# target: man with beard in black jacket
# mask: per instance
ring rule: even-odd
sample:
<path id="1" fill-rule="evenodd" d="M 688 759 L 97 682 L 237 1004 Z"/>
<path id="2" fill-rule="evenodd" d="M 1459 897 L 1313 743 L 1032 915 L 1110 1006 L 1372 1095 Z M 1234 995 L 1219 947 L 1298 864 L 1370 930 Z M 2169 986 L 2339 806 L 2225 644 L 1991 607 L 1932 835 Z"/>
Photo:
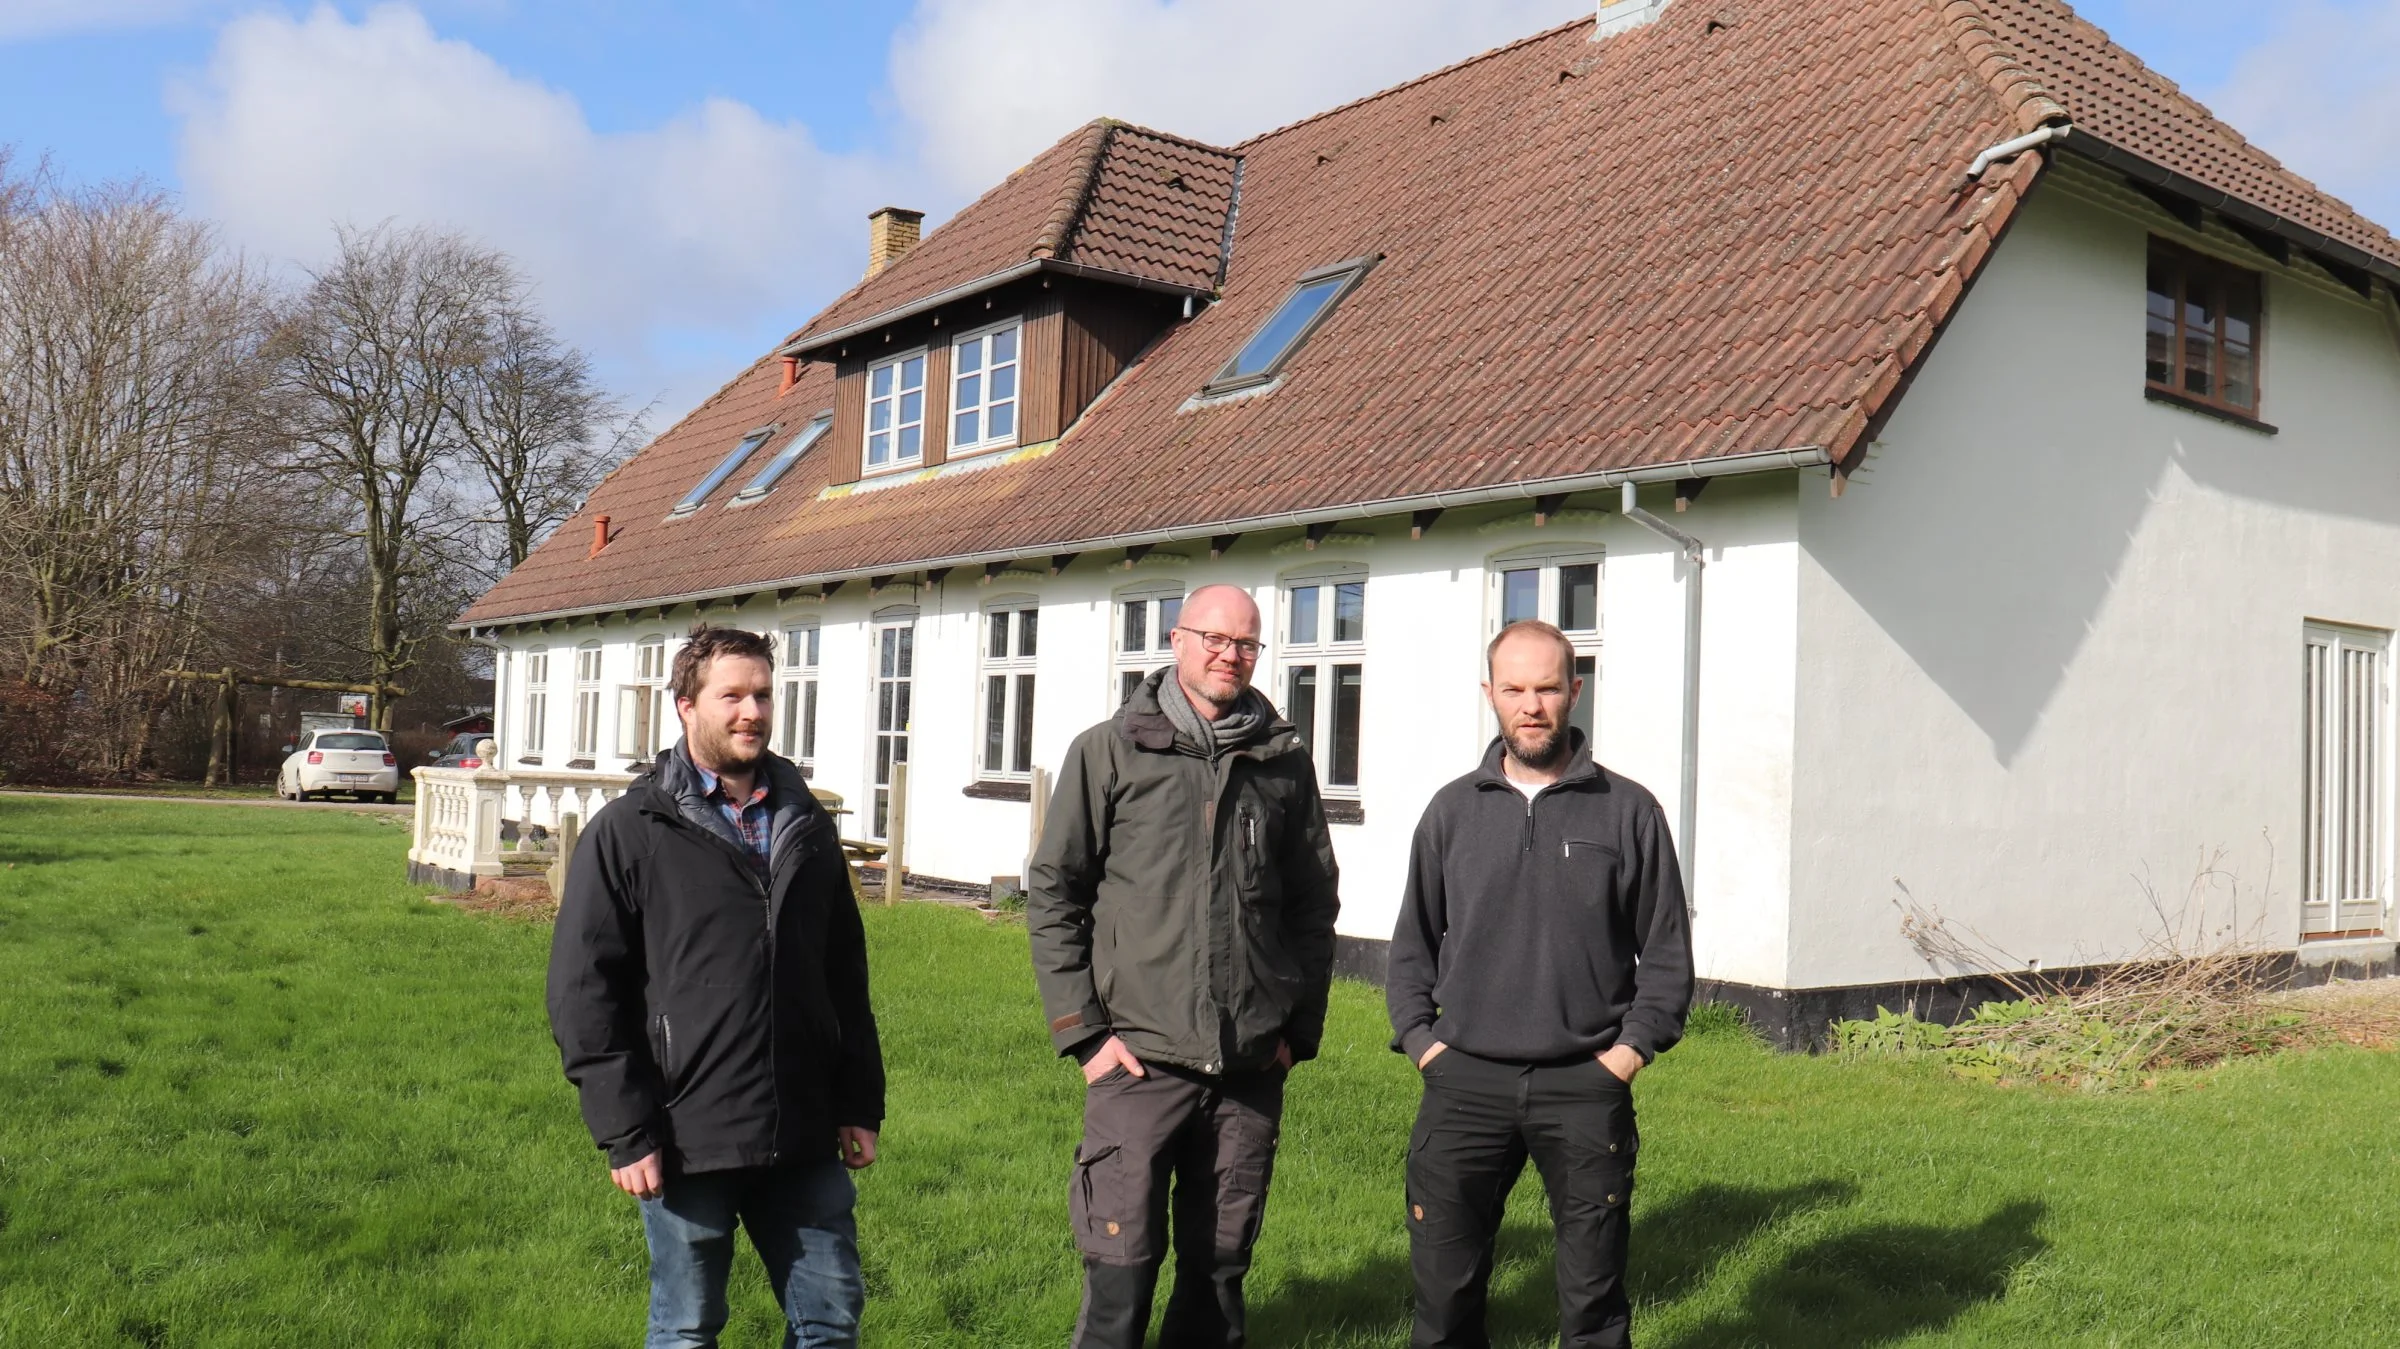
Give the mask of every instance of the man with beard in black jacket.
<path id="1" fill-rule="evenodd" d="M 1647 789 L 1599 765 L 1567 715 L 1582 690 L 1569 641 L 1552 625 L 1530 620 L 1508 625 L 1488 647 L 1486 693 L 1502 732 L 1478 769 L 1439 790 L 1416 830 L 1406 891 L 1388 959 L 1387 994 L 1394 1044 L 1420 1067 L 1425 1087 L 1406 1162 L 1417 1349 L 1483 1349 L 1493 1246 L 1508 1196 L 1529 1156 L 1540 1172 L 1552 1209 L 1562 1349 L 1619 1349 L 1630 1344 L 1630 1304 L 1623 1285 L 1637 1139 L 1632 1081 L 1645 1065 L 1680 1039 L 1694 986 L 1683 886 L 1663 812 Z"/>
<path id="2" fill-rule="evenodd" d="M 567 1077 L 579 1088 L 584 1118 L 620 1189 L 639 1200 L 652 1261 L 648 1349 L 714 1345 L 727 1317 L 726 1289 L 736 1224 L 748 1230 L 791 1329 L 785 1344 L 825 1349 L 854 1347 L 863 1300 L 849 1172 L 873 1164 L 883 1111 L 884 1080 L 861 922 L 832 822 L 791 762 L 767 751 L 773 650 L 764 636 L 699 625 L 675 658 L 670 681 L 685 737 L 596 817 L 577 850 L 554 934 L 547 1005 Z"/>

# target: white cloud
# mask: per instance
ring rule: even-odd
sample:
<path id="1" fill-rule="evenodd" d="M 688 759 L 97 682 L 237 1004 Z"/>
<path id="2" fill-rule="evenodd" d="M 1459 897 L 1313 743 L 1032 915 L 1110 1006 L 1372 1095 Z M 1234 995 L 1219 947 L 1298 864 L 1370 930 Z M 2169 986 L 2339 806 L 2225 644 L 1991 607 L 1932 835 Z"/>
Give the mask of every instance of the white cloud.
<path id="1" fill-rule="evenodd" d="M 654 130 L 596 133 L 573 97 L 511 73 L 472 45 L 438 37 L 414 8 L 378 7 L 355 23 L 324 7 L 301 19 L 268 11 L 226 25 L 205 73 L 171 91 L 170 106 L 182 119 L 182 178 L 194 208 L 221 222 L 232 241 L 269 256 L 311 262 L 327 255 L 335 222 L 399 221 L 461 231 L 510 253 L 533 280 L 550 315 L 639 398 L 666 386 L 664 413 L 677 416 L 733 369 L 728 341 L 755 352 L 855 277 L 866 239 L 861 205 L 886 175 L 877 164 L 824 152 L 800 125 L 770 122 L 742 103 L 714 99 Z M 723 334 L 694 349 L 691 334 Z"/>
<path id="2" fill-rule="evenodd" d="M 265 9 L 226 22 L 205 68 L 171 87 L 168 106 L 181 122 L 180 174 L 190 204 L 254 254 L 311 264 L 326 257 L 336 223 L 402 222 L 457 230 L 507 251 L 524 267 L 562 331 L 596 355 L 612 385 L 677 417 L 747 359 L 855 280 L 864 255 L 864 211 L 891 199 L 941 213 L 982 191 L 1074 125 L 1103 113 L 1225 143 L 1591 12 L 1592 0 L 923 0 L 892 41 L 891 80 L 900 156 L 828 153 L 800 123 L 771 121 L 741 102 L 710 99 L 661 127 L 599 133 L 572 95 L 507 69 L 473 44 L 441 37 L 416 6 L 391 3 L 353 19 L 325 5 L 303 16 Z M 107 0 L 121 11 L 214 5 L 220 0 Z"/>
<path id="3" fill-rule="evenodd" d="M 2400 0 L 2359 0 L 2338 6 L 2314 1 L 2280 11 L 2274 35 L 2242 56 L 2225 84 L 2209 94 L 2211 109 L 2288 165 L 2388 229 L 2400 230 L 2400 60 Z"/>
<path id="4" fill-rule="evenodd" d="M 1227 144 L 1594 11 L 1592 0 L 1090 0 L 923 0 L 895 39 L 890 71 L 894 92 L 928 170 L 953 191 L 979 192 L 1068 131 L 1096 116 L 1113 116 L 1201 140 Z"/>

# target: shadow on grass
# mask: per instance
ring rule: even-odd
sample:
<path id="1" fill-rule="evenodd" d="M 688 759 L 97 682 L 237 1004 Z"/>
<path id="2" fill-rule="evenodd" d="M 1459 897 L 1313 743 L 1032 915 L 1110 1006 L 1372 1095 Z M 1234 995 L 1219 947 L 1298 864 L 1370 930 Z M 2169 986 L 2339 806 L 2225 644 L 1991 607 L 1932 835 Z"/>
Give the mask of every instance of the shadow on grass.
<path id="1" fill-rule="evenodd" d="M 1710 1320 L 1683 1333 L 1661 1349 L 1720 1349 L 1724 1346 L 1772 1345 L 1779 1349 L 1847 1349 L 1886 1344 L 1947 1325 L 1977 1304 L 2002 1299 L 2017 1270 L 2048 1248 L 2033 1229 L 2046 1210 L 2038 1200 L 2014 1202 L 1972 1225 L 1880 1224 L 1837 1234 L 1795 1250 L 1751 1283 L 1739 1314 Z"/>
<path id="2" fill-rule="evenodd" d="M 1629 1291 L 1637 1304 L 1674 1302 L 1699 1287 L 1734 1250 L 1766 1230 L 1798 1214 L 1849 1203 L 1858 1189 L 1848 1181 L 1818 1180 L 1785 1187 L 1702 1186 L 1637 1217 L 1631 1239 Z M 1413 1281 L 1405 1254 L 1377 1258 L 1338 1278 L 1301 1278 L 1285 1283 L 1274 1297 L 1252 1308 L 1253 1338 L 1263 1344 L 1308 1343 L 1318 1338 L 1366 1334 L 1382 1340 L 1405 1339 L 1410 1321 Z M 1494 1285 L 1487 1328 L 1496 1340 L 1554 1336 L 1557 1320 L 1551 1233 L 1546 1222 L 1505 1225 L 1496 1243 Z"/>

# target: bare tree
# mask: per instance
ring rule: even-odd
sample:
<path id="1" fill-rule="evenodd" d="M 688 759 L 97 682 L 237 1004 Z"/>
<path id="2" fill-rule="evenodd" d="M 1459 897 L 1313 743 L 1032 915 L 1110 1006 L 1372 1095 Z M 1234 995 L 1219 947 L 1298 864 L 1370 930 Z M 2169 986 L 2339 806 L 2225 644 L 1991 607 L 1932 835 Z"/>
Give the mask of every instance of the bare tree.
<path id="1" fill-rule="evenodd" d="M 365 644 L 369 681 L 384 688 L 400 683 L 424 641 L 441 627 L 424 602 L 426 590 L 440 591 L 480 511 L 458 493 L 448 468 L 462 464 L 466 451 L 457 414 L 492 347 L 499 319 L 517 288 L 502 256 L 451 234 L 386 227 L 338 230 L 339 256 L 310 282 L 285 315 L 271 344 L 294 467 L 341 495 L 352 514 L 347 526 L 359 543 L 368 595 Z M 375 724 L 390 729 L 390 698 L 377 697 Z"/>
<path id="2" fill-rule="evenodd" d="M 39 178 L 0 187 L 0 584 L 9 600 L 0 611 L 0 642 L 23 683 L 74 697 L 93 714 L 89 762 L 104 771 L 125 772 L 139 761 L 152 712 L 165 696 L 161 670 L 190 654 L 226 553 L 242 536 L 264 467 L 253 414 L 264 371 L 260 355 L 266 312 L 260 285 L 239 261 L 221 255 L 207 227 L 181 218 L 163 196 L 134 184 L 64 192 Z"/>
<path id="3" fill-rule="evenodd" d="M 500 531 L 500 556 L 494 559 L 495 575 L 521 564 L 536 544 L 577 509 L 594 485 L 641 439 L 645 418 L 638 413 L 628 417 L 594 382 L 586 354 L 562 341 L 527 301 L 520 286 L 495 314 L 484 359 L 461 385 L 454 413 L 461 437 L 490 492 L 488 523 Z"/>

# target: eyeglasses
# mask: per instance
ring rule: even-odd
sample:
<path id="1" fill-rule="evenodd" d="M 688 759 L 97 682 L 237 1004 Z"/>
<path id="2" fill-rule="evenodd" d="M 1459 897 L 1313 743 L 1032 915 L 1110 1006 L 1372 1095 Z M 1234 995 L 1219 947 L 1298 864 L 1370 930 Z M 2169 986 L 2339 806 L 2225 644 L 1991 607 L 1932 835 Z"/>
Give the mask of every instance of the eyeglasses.
<path id="1" fill-rule="evenodd" d="M 1223 654 L 1230 646 L 1242 660 L 1256 660 L 1263 649 L 1263 643 L 1253 639 L 1240 639 L 1224 633 L 1179 626 L 1174 630 L 1190 634 L 1199 640 L 1206 652 L 1212 655 Z"/>

